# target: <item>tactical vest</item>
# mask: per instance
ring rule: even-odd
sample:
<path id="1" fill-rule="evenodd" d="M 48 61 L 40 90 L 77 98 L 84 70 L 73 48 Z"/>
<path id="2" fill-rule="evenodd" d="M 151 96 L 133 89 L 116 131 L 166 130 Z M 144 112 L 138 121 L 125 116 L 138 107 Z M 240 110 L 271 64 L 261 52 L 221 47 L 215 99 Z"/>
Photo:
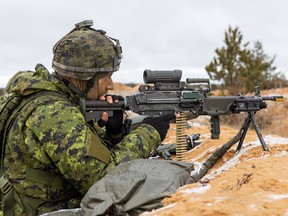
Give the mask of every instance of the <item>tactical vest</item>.
<path id="1" fill-rule="evenodd" d="M 41 102 L 37 106 L 31 107 L 30 113 L 34 111 L 38 106 L 43 104 L 54 100 L 49 97 L 44 97 L 48 95 L 57 96 L 54 98 L 63 99 L 69 101 L 67 97 L 59 93 L 51 91 L 40 91 L 28 96 L 17 95 L 16 94 L 0 96 L 0 153 L 1 151 L 0 159 L 1 163 L 0 174 L 0 182 L 1 204 L 1 208 L 4 216 L 10 216 L 15 215 L 14 210 L 15 201 L 24 209 L 27 215 L 34 215 L 35 210 L 44 202 L 39 199 L 32 199 L 27 198 L 21 199 L 12 186 L 9 181 L 5 176 L 3 172 L 4 157 L 5 153 L 6 138 L 7 134 L 15 119 L 18 113 L 21 112 L 21 109 L 26 106 L 36 98 L 41 98 Z M 26 177 L 36 182 L 39 182 L 61 189 L 64 180 L 62 176 L 36 169 L 30 168 Z"/>

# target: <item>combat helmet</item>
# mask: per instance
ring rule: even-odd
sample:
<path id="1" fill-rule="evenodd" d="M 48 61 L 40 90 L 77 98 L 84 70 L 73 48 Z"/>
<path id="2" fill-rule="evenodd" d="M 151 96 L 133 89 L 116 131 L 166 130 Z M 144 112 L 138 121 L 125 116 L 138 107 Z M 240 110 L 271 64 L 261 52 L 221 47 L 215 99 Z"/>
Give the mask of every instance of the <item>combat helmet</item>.
<path id="1" fill-rule="evenodd" d="M 53 58 L 52 66 L 57 73 L 62 76 L 70 77 L 82 80 L 88 80 L 95 79 L 96 73 L 109 72 L 114 72 L 119 70 L 122 54 L 122 49 L 119 40 L 107 36 L 105 31 L 92 28 L 93 22 L 92 20 L 85 20 L 85 21 L 75 24 L 75 28 L 70 31 L 70 32 L 57 42 L 53 48 L 54 57 Z"/>

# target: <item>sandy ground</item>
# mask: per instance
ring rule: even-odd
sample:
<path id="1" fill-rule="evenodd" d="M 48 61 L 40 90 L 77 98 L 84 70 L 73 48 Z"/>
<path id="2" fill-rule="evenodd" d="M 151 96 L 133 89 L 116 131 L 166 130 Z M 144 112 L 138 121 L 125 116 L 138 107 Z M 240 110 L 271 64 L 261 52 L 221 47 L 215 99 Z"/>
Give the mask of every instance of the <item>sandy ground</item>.
<path id="1" fill-rule="evenodd" d="M 269 103 L 268 108 L 256 114 L 259 122 L 265 127 L 260 129 L 264 139 L 270 151 L 264 151 L 255 132 L 252 127 L 248 132 L 243 145 L 240 151 L 236 153 L 236 149 L 237 143 L 226 153 L 204 177 L 197 183 L 186 185 L 178 189 L 176 193 L 163 200 L 165 207 L 150 212 L 146 212 L 141 215 L 149 216 L 198 215 L 211 215 L 215 216 L 232 215 L 238 216 L 243 215 L 281 215 L 288 216 L 288 125 L 288 103 L 287 100 L 281 104 Z M 209 122 L 206 117 L 203 117 L 189 121 L 190 128 L 185 131 L 187 134 L 200 133 L 200 138 L 201 144 L 193 149 L 184 154 L 184 161 L 193 162 L 196 166 L 204 162 L 216 149 L 236 135 L 242 124 L 242 120 L 239 120 L 239 124 L 233 127 L 225 125 L 221 125 L 221 130 L 220 139 L 211 139 Z M 176 125 L 172 123 L 167 136 L 163 143 L 167 144 L 176 142 Z M 280 94 L 287 97 L 288 93 L 288 88 L 267 91 L 263 91 L 262 95 Z M 133 89 L 123 89 L 129 93 L 133 92 Z"/>
<path id="2" fill-rule="evenodd" d="M 263 151 L 262 147 L 254 130 L 250 130 L 240 151 L 236 154 L 235 150 L 237 145 L 236 143 L 198 183 L 187 185 L 181 188 L 169 198 L 164 199 L 165 207 L 149 213 L 145 213 L 142 215 L 220 215 L 288 215 L 288 138 L 270 135 L 264 135 L 265 141 L 270 151 Z M 237 129 L 232 129 L 223 125 L 220 139 L 211 141 L 210 136 L 209 127 L 193 127 L 187 131 L 191 133 L 200 133 L 202 143 L 198 146 L 185 154 L 185 161 L 193 162 L 197 164 L 203 162 L 220 146 L 232 138 L 237 133 Z M 173 130 L 175 130 L 172 126 L 169 132 L 170 137 L 165 140 L 169 142 L 173 139 Z"/>

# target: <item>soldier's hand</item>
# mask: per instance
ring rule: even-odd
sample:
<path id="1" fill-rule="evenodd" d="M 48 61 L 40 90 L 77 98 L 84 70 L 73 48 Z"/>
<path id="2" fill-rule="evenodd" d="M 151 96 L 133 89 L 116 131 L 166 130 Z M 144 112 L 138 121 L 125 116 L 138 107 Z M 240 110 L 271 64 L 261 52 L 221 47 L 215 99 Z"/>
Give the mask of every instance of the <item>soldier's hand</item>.
<path id="1" fill-rule="evenodd" d="M 103 112 L 101 117 L 102 118 L 97 121 L 99 122 L 97 122 L 99 127 L 104 127 L 106 124 L 108 120 L 108 113 L 107 112 Z"/>
<path id="2" fill-rule="evenodd" d="M 113 112 L 113 116 L 108 118 L 108 120 L 106 124 L 106 130 L 107 134 L 109 134 L 116 135 L 121 133 L 122 131 L 123 115 L 123 111 L 121 110 L 116 110 Z"/>
<path id="3" fill-rule="evenodd" d="M 120 100 L 124 100 L 123 96 L 119 95 L 115 95 L 108 94 L 104 95 L 103 95 L 99 97 L 99 99 L 105 101 L 105 100 L 110 104 L 114 103 L 118 103 Z"/>
<path id="4" fill-rule="evenodd" d="M 105 125 L 106 129 L 106 134 L 109 140 L 114 144 L 120 142 L 125 135 L 130 132 L 130 127 L 126 120 L 124 122 L 124 115 L 123 110 L 116 110 L 114 111 L 113 112 L 113 116 L 109 117 Z M 122 100 L 123 102 L 124 98 L 122 96 L 118 95 L 109 95 L 109 94 L 104 96 L 108 103 L 117 103 Z"/>
<path id="5" fill-rule="evenodd" d="M 120 123 L 117 122 L 121 122 L 122 124 L 123 119 L 123 115 L 122 111 L 114 111 L 114 115 L 113 117 L 109 117 L 108 119 L 108 115 L 107 112 L 103 112 L 100 120 L 98 120 L 98 126 L 102 127 L 106 126 L 106 132 L 107 130 L 107 122 L 108 124 L 108 133 L 112 132 L 115 128 L 118 133 L 119 130 L 117 129 Z M 117 95 L 106 94 L 99 97 L 99 99 L 103 101 L 107 101 L 110 104 L 114 103 L 118 103 L 120 100 L 124 100 L 123 96 Z M 122 114 L 122 118 L 120 118 L 120 113 Z M 118 115 L 117 113 L 115 118 L 115 114 L 116 112 L 118 112 Z M 118 126 L 115 125 L 117 125 L 118 123 Z M 109 119 L 109 123 L 108 121 Z"/>

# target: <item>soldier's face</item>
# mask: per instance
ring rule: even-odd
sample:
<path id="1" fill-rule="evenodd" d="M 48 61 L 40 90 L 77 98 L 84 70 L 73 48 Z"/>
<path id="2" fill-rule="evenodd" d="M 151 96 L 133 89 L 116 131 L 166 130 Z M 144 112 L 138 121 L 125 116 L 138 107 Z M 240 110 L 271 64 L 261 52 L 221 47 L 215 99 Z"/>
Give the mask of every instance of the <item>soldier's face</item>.
<path id="1" fill-rule="evenodd" d="M 93 88 L 91 88 L 87 95 L 89 99 L 95 100 L 99 98 L 99 96 L 101 96 L 107 94 L 109 90 L 113 90 L 114 88 L 114 84 L 112 78 L 112 74 L 114 73 L 100 73 L 97 78 L 94 84 Z"/>

